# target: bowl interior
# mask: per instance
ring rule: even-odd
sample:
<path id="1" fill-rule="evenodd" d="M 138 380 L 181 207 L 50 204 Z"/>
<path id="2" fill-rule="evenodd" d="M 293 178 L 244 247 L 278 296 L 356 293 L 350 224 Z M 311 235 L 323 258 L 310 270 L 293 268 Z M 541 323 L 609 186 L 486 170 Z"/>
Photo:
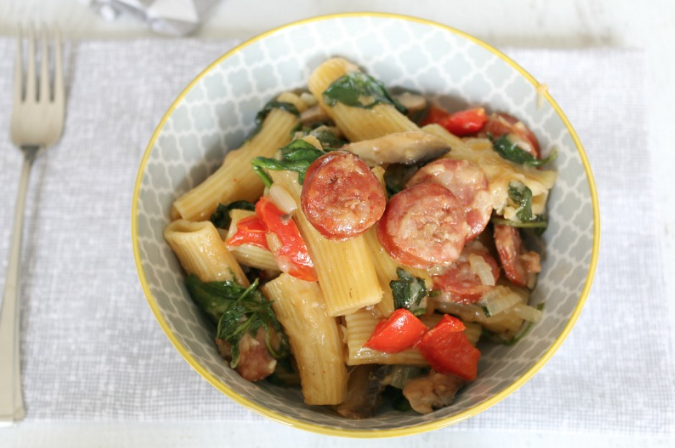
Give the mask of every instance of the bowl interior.
<path id="1" fill-rule="evenodd" d="M 160 124 L 149 145 L 136 185 L 134 243 L 141 280 L 152 308 L 166 333 L 187 361 L 213 385 L 237 401 L 269 417 L 309 430 L 346 435 L 389 435 L 409 433 L 453 423 L 488 408 L 526 381 L 552 354 L 572 326 L 590 286 L 597 248 L 597 216 L 594 209 L 595 193 L 585 155 L 571 127 L 547 93 L 538 108 L 537 83 L 519 67 L 499 53 L 469 36 L 434 23 L 399 16 L 349 15 L 313 19 L 272 31 L 240 46 L 211 65 L 181 94 Z M 465 387 L 453 405 L 428 415 L 387 411 L 370 420 L 345 420 L 320 407 L 304 405 L 299 391 L 284 389 L 264 382 L 255 384 L 243 380 L 220 359 L 213 341 L 213 329 L 192 303 L 183 284 L 183 272 L 161 234 L 169 221 L 169 209 L 175 198 L 200 183 L 219 166 L 226 151 L 237 148 L 253 126 L 255 113 L 271 98 L 283 90 L 305 87 L 309 74 L 317 65 L 333 55 L 349 59 L 390 87 L 396 86 L 416 90 L 452 109 L 475 104 L 513 114 L 528 124 L 537 136 L 545 153 L 555 146 L 559 154 L 552 167 L 560 174 L 549 200 L 550 225 L 539 248 L 544 268 L 531 301 L 545 304 L 544 317 L 523 340 L 513 346 L 483 345 L 478 379 Z"/>

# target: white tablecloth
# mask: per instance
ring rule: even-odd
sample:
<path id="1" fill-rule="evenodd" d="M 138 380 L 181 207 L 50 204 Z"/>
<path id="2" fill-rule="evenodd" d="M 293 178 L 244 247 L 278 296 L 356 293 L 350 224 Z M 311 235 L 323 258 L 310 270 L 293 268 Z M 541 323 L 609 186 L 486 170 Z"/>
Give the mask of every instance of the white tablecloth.
<path id="1" fill-rule="evenodd" d="M 61 142 L 36 163 L 31 181 L 24 237 L 22 297 L 22 368 L 28 421 L 188 421 L 251 422 L 263 419 L 217 392 L 182 360 L 154 320 L 138 283 L 131 249 L 130 224 L 131 197 L 137 168 L 149 137 L 172 100 L 201 69 L 232 46 L 233 42 L 186 40 L 143 40 L 118 42 L 78 42 L 69 47 L 67 81 L 69 86 L 66 128 Z M 653 433 L 672 433 L 675 429 L 675 370 L 671 349 L 654 196 L 650 174 L 650 153 L 644 92 L 644 58 L 640 52 L 608 50 L 560 51 L 515 49 L 506 52 L 549 87 L 580 135 L 595 173 L 601 207 L 602 243 L 596 280 L 582 316 L 566 342 L 548 364 L 523 387 L 493 408 L 448 430 L 492 430 Z M 4 283 L 10 235 L 10 224 L 22 156 L 5 137 L 0 140 L 0 286 Z M 0 130 L 10 128 L 12 58 L 0 58 Z M 15 41 L 0 38 L 0 54 L 13 54 Z"/>

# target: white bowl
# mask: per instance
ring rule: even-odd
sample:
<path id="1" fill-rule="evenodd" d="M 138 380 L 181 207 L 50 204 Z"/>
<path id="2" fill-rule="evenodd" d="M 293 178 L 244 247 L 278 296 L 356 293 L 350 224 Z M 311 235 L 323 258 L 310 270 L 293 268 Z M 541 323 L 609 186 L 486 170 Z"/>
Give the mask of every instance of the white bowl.
<path id="1" fill-rule="evenodd" d="M 326 434 L 355 437 L 382 437 L 412 434 L 450 425 L 486 410 L 522 385 L 549 360 L 573 327 L 589 291 L 597 262 L 600 231 L 597 196 L 588 160 L 574 130 L 554 100 L 544 91 L 542 108 L 537 106 L 538 82 L 508 57 L 481 41 L 449 27 L 424 20 L 403 16 L 359 13 L 327 16 L 309 19 L 269 31 L 238 46 L 207 67 L 175 100 L 154 132 L 140 166 L 133 197 L 132 234 L 137 270 L 148 301 L 162 329 L 186 361 L 217 389 L 239 403 L 267 417 L 298 428 Z M 389 411 L 367 420 L 346 420 L 321 407 L 304 405 L 299 391 L 280 388 L 265 382 L 253 383 L 244 380 L 224 363 L 215 348 L 213 331 L 190 298 L 184 286 L 182 270 L 162 235 L 173 200 L 202 181 L 218 167 L 227 150 L 236 149 L 252 128 L 256 112 L 273 96 L 284 90 L 306 86 L 308 76 L 317 65 L 331 56 L 344 56 L 390 87 L 399 86 L 417 90 L 451 108 L 476 104 L 515 115 L 529 125 L 544 148 L 557 147 L 559 155 L 551 167 L 560 174 L 548 204 L 550 224 L 541 247 L 543 270 L 531 301 L 546 304 L 543 319 L 535 325 L 529 335 L 514 346 L 483 346 L 478 378 L 461 391 L 454 404 L 427 415 Z"/>

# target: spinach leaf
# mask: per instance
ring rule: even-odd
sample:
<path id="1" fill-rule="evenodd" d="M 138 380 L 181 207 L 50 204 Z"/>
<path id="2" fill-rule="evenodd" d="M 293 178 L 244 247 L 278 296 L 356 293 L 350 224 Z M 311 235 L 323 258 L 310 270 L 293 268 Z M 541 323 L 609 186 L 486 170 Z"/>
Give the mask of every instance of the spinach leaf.
<path id="1" fill-rule="evenodd" d="M 248 136 L 247 140 L 249 140 L 255 136 L 260 130 L 265 119 L 273 109 L 277 108 L 285 111 L 299 117 L 300 114 L 295 105 L 291 103 L 278 101 L 273 99 L 268 102 L 256 115 L 255 120 L 256 125 L 252 133 Z"/>
<path id="2" fill-rule="evenodd" d="M 243 291 L 237 299 L 231 302 L 220 318 L 217 329 L 217 338 L 225 340 L 232 345 L 232 356 L 231 367 L 236 369 L 239 359 L 239 341 L 248 332 L 254 339 L 260 328 L 265 329 L 265 342 L 267 349 L 271 356 L 277 359 L 288 355 L 289 351 L 286 337 L 283 333 L 281 326 L 273 312 L 271 304 L 258 289 L 258 279 Z M 277 335 L 279 341 L 274 341 L 274 331 Z"/>
<path id="3" fill-rule="evenodd" d="M 308 133 L 317 138 L 321 144 L 322 148 L 325 150 L 338 149 L 347 144 L 347 141 L 339 138 L 337 134 L 331 131 L 331 129 L 326 127 L 320 127 Z"/>
<path id="4" fill-rule="evenodd" d="M 225 205 L 219 203 L 215 212 L 211 215 L 210 220 L 216 228 L 225 229 L 229 228 L 231 221 L 229 213 L 231 209 L 240 209 L 254 211 L 255 209 L 255 204 L 247 201 L 235 201 Z"/>
<path id="5" fill-rule="evenodd" d="M 236 300 L 246 289 L 233 281 L 211 282 L 202 282 L 195 274 L 189 274 L 185 280 L 186 286 L 191 297 L 213 322 L 217 323 L 222 315 L 232 302 Z"/>
<path id="6" fill-rule="evenodd" d="M 257 159 L 253 159 L 251 162 L 253 166 L 254 171 L 262 181 L 267 188 L 268 186 L 268 188 L 272 186 L 273 182 L 269 175 L 266 173 L 262 167 L 255 164 L 256 160 Z"/>
<path id="7" fill-rule="evenodd" d="M 548 163 L 557 157 L 557 151 L 554 150 L 549 157 L 542 159 L 538 159 L 518 146 L 508 138 L 508 134 L 504 134 L 495 140 L 491 135 L 488 136 L 493 145 L 493 149 L 503 158 L 512 162 L 523 165 L 535 167 L 540 167 Z"/>
<path id="8" fill-rule="evenodd" d="M 293 141 L 288 145 L 280 149 L 281 153 L 281 160 L 263 157 L 257 157 L 251 161 L 254 170 L 268 187 L 272 185 L 272 180 L 263 169 L 279 171 L 286 170 L 293 171 L 299 173 L 298 182 L 302 185 L 305 173 L 310 164 L 326 152 L 316 148 L 311 144 L 299 139 Z"/>
<path id="9" fill-rule="evenodd" d="M 318 128 L 323 127 L 331 127 L 336 126 L 332 122 L 328 120 L 322 121 L 318 121 L 312 122 L 308 124 L 299 123 L 291 129 L 290 133 L 290 137 L 293 138 L 297 132 L 302 132 L 303 136 L 307 135 L 312 131 Z"/>
<path id="10" fill-rule="evenodd" d="M 335 127 L 331 122 L 317 121 L 308 126 L 303 126 L 300 122 L 291 132 L 291 137 L 295 137 L 296 133 L 300 132 L 304 138 L 304 136 L 311 135 L 317 138 L 321 144 L 323 150 L 339 149 L 348 142 L 338 137 L 337 131 L 334 131 Z"/>
<path id="11" fill-rule="evenodd" d="M 546 230 L 548 223 L 546 219 L 541 215 L 536 215 L 534 219 L 530 221 L 526 222 L 517 222 L 505 219 L 495 217 L 490 220 L 494 224 L 503 225 L 507 225 L 512 227 L 521 228 L 530 228 L 535 229 L 535 232 L 540 235 Z"/>
<path id="12" fill-rule="evenodd" d="M 503 225 L 508 225 L 512 227 L 525 228 L 534 228 L 538 234 L 542 234 L 547 229 L 547 221 L 543 215 L 533 215 L 532 210 L 532 192 L 527 186 L 520 182 L 510 182 L 508 192 L 509 197 L 518 207 L 516 211 L 516 217 L 521 221 L 519 222 L 498 218 L 493 218 L 492 223 Z"/>
<path id="13" fill-rule="evenodd" d="M 520 182 L 510 182 L 509 184 L 508 193 L 509 197 L 514 203 L 518 205 L 518 208 L 515 215 L 523 222 L 531 221 L 533 217 L 532 214 L 532 191 L 524 184 Z"/>
<path id="14" fill-rule="evenodd" d="M 390 164 L 386 169 L 384 175 L 384 179 L 388 195 L 391 196 L 403 190 L 408 181 L 417 170 L 417 167 L 403 164 Z"/>
<path id="15" fill-rule="evenodd" d="M 334 81 L 323 93 L 324 100 L 328 105 L 333 106 L 339 102 L 351 107 L 356 107 L 369 109 L 378 104 L 388 104 L 393 106 L 400 112 L 405 115 L 407 112 L 406 108 L 390 95 L 383 83 L 362 72 L 350 72 Z"/>
<path id="16" fill-rule="evenodd" d="M 411 410 L 412 408 L 409 401 L 403 394 L 402 389 L 390 386 L 387 386 L 383 392 L 383 397 L 384 401 L 390 402 L 394 410 L 401 412 L 406 412 Z"/>
<path id="17" fill-rule="evenodd" d="M 425 310 L 419 306 L 423 298 L 427 296 L 427 289 L 424 279 L 415 277 L 401 268 L 397 268 L 397 274 L 400 280 L 391 280 L 390 285 L 392 291 L 395 309 L 405 308 L 417 315 L 423 314 Z"/>
<path id="18" fill-rule="evenodd" d="M 225 340 L 232 345 L 232 357 L 231 366 L 236 369 L 239 359 L 239 342 L 247 330 L 254 338 L 261 327 L 265 330 L 265 341 L 267 349 L 271 356 L 278 359 L 288 355 L 289 351 L 287 339 L 272 309 L 271 304 L 258 289 L 258 278 L 247 289 L 234 281 L 208 282 L 202 282 L 195 274 L 189 274 L 185 280 L 186 286 L 192 298 L 198 305 L 217 326 L 216 337 Z"/>

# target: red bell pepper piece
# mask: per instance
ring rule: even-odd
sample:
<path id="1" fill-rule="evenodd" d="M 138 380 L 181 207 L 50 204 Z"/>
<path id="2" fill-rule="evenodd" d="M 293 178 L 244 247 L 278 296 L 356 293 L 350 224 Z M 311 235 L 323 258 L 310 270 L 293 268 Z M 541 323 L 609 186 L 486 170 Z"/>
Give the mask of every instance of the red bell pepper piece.
<path id="1" fill-rule="evenodd" d="M 426 118 L 421 125 L 434 124 L 439 124 L 454 135 L 460 136 L 464 136 L 476 133 L 482 129 L 487 121 L 487 117 L 483 108 L 468 109 L 450 114 L 439 108 L 432 105 Z"/>
<path id="2" fill-rule="evenodd" d="M 244 244 L 248 244 L 268 250 L 269 249 L 266 237 L 267 232 L 267 228 L 263 222 L 256 216 L 250 216 L 243 218 L 237 222 L 237 229 L 234 235 L 226 241 L 226 244 L 230 246 L 239 246 Z"/>
<path id="3" fill-rule="evenodd" d="M 477 373 L 477 367 L 481 352 L 471 344 L 458 325 L 444 317 L 436 326 L 425 334 L 418 345 L 418 349 L 436 372 L 444 374 L 454 374 L 466 380 L 475 380 Z M 460 321 L 461 327 L 465 326 Z"/>
<path id="4" fill-rule="evenodd" d="M 443 109 L 435 105 L 431 104 L 427 114 L 420 124 L 421 126 L 425 126 L 431 124 L 438 124 L 446 119 L 451 115 Z"/>
<path id="5" fill-rule="evenodd" d="M 458 332 L 464 331 L 466 328 L 463 322 L 459 319 L 453 316 L 445 314 L 435 327 L 437 327 L 440 325 L 448 325 L 453 331 Z M 446 330 L 449 331 L 451 330 Z"/>
<path id="6" fill-rule="evenodd" d="M 278 209 L 272 200 L 266 197 L 262 197 L 257 203 L 255 208 L 257 215 L 265 225 L 268 231 L 275 234 L 281 244 L 279 249 L 271 248 L 277 262 L 281 270 L 299 279 L 311 282 L 317 281 L 312 261 L 309 255 L 307 247 L 299 232 L 295 222 Z"/>
<path id="7" fill-rule="evenodd" d="M 452 113 L 442 125 L 450 132 L 458 136 L 463 136 L 476 133 L 482 129 L 487 120 L 484 108 L 475 108 Z"/>
<path id="8" fill-rule="evenodd" d="M 388 319 L 379 323 L 376 327 L 368 341 L 363 346 L 386 353 L 396 353 L 414 347 L 423 335 L 429 329 L 418 318 L 407 309 L 402 308 L 394 311 Z"/>

